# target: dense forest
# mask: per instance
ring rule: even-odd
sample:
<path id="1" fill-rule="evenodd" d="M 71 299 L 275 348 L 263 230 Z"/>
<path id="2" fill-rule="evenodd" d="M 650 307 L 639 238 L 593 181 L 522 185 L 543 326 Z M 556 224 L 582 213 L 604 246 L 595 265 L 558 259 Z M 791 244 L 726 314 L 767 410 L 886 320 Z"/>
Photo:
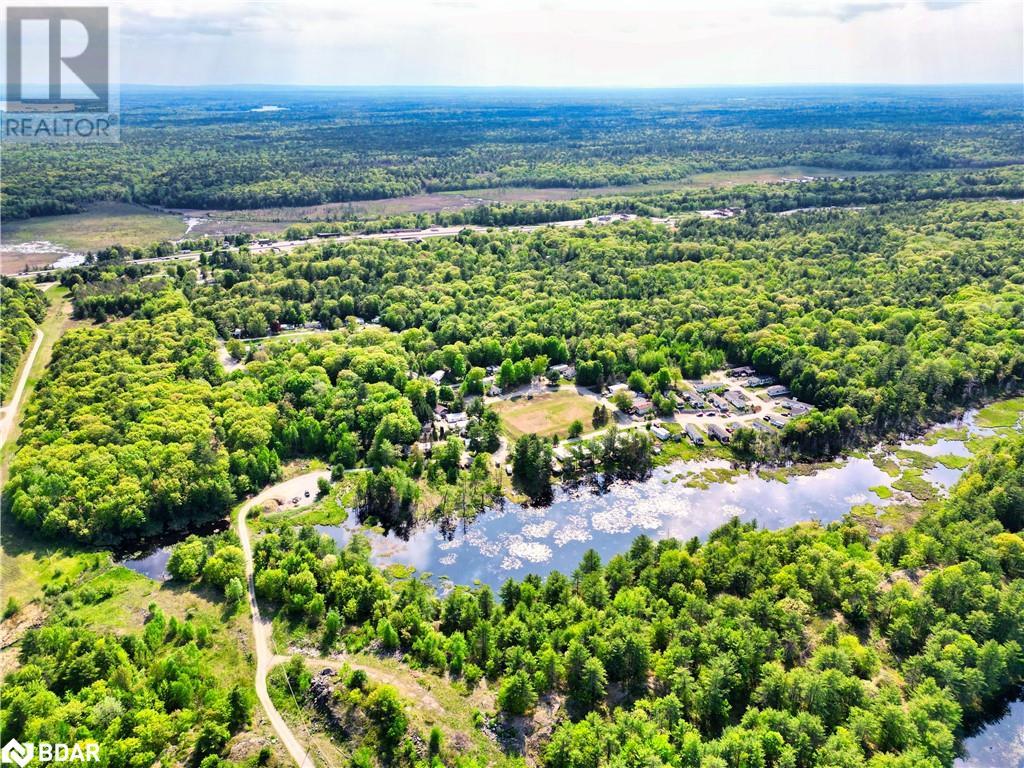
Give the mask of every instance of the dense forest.
<path id="1" fill-rule="evenodd" d="M 258 768 L 287 753 L 252 700 L 253 651 L 264 648 L 237 614 L 247 598 L 246 545 L 235 531 L 185 537 L 192 523 L 225 520 L 239 502 L 286 478 L 309 486 L 247 511 L 255 535 L 253 588 L 271 624 L 272 671 L 267 685 L 284 716 L 318 723 L 295 734 L 311 751 L 331 739 L 351 768 L 484 768 L 476 736 L 500 759 L 559 768 L 950 768 L 962 737 L 1024 688 L 1024 434 L 1001 428 L 970 436 L 965 456 L 923 457 L 963 476 L 948 494 L 898 496 L 873 520 L 861 507 L 837 522 L 768 530 L 733 519 L 703 541 L 641 538 L 607 558 L 592 550 L 560 571 L 494 584 L 456 584 L 401 564 L 381 569 L 367 537 L 354 531 L 344 547 L 306 523 L 342 520 L 373 536 L 405 535 L 430 521 L 439 540 L 483 514 L 545 515 L 557 480 L 596 494 L 686 456 L 784 481 L 831 458 L 908 434 L 1024 388 L 1024 159 L 1019 88 L 778 88 L 641 92 L 321 89 L 124 89 L 121 144 L 4 146 L 3 221 L 79 211 L 91 201 L 118 200 L 160 207 L 237 208 L 313 205 L 463 189 L 542 187 L 594 189 L 594 197 L 358 219 L 353 212 L 290 226 L 283 236 L 307 242 L 253 246 L 254 234 L 104 249 L 55 277 L 68 292 L 76 322 L 55 330 L 51 358 L 29 395 L 3 493 L 5 578 L 19 591 L 6 597 L 0 724 L 3 740 L 100 742 L 104 765 L 123 767 Z M 778 424 L 757 413 L 713 444 L 654 428 L 707 373 L 749 365 L 808 405 Z M 0 394 L 5 395 L 48 305 L 35 286 L 0 280 Z M 115 565 L 101 571 L 103 546 L 141 562 L 140 541 L 173 537 L 164 585 Z M 539 392 L 565 396 L 574 409 L 556 430 L 514 425 L 513 393 L 536 406 Z M 724 183 L 724 172 L 787 166 L 819 170 L 787 183 Z M 450 236 L 331 240 L 313 236 L 436 226 L 462 228 Z M 407 688 L 458 709 L 468 727 L 455 734 L 443 706 L 420 713 Z M 101 631 L 82 622 L 110 609 Z M 605 215 L 578 227 L 541 225 Z M 569 382 L 608 399 L 582 400 Z M 649 414 L 624 415 L 642 397 Z"/>
<path id="2" fill-rule="evenodd" d="M 157 605 L 150 605 L 142 632 L 126 634 L 96 633 L 75 620 L 64 622 L 59 613 L 43 627 L 29 630 L 21 640 L 17 669 L 6 674 L 0 698 L 0 729 L 5 737 L 27 742 L 99 743 L 102 765 L 112 768 L 134 768 L 169 761 L 207 768 L 230 768 L 239 764 L 221 760 L 220 754 L 233 734 L 246 729 L 251 724 L 253 700 L 250 686 L 223 687 L 211 670 L 211 637 L 214 631 L 206 622 L 166 615 Z M 87 594 L 87 587 L 74 595 L 74 600 L 102 601 L 103 594 Z"/>
<path id="3" fill-rule="evenodd" d="M 484 677 L 498 689 L 496 731 L 544 701 L 561 704 L 558 722 L 542 751 L 543 764 L 552 768 L 597 768 L 601 766 L 771 767 L 780 766 L 950 766 L 960 735 L 1024 682 L 1024 515 L 1024 437 L 998 440 L 980 456 L 949 497 L 909 529 L 874 540 L 850 518 L 824 528 L 813 522 L 773 533 L 733 521 L 701 542 L 637 538 L 628 552 L 604 562 L 591 550 L 571 573 L 506 581 L 496 596 L 488 587 L 456 587 L 441 598 L 425 579 L 387 577 L 370 563 L 368 545 L 359 537 L 343 550 L 311 528 L 280 527 L 263 536 L 256 545 L 257 591 L 294 625 L 305 623 L 323 635 L 324 652 L 337 645 L 389 655 L 399 652 L 405 663 L 446 674 L 472 691 Z M 404 718 L 397 731 L 369 732 L 385 765 L 417 765 Z"/>
<path id="4" fill-rule="evenodd" d="M 920 88 L 850 87 L 837 93 L 795 88 L 735 89 L 729 93 L 700 89 L 638 93 L 590 91 L 551 92 L 424 89 L 398 92 L 388 89 L 177 92 L 126 88 L 122 96 L 122 143 L 103 146 L 10 146 L 6 152 L 2 202 L 4 220 L 77 211 L 88 201 L 116 200 L 185 208 L 244 208 L 305 205 L 392 197 L 424 192 L 493 187 L 555 187 L 590 188 L 681 179 L 698 172 L 797 165 L 854 170 L 920 170 L 1020 163 L 1024 156 L 1017 124 L 1020 116 L 1019 93 L 1011 87 Z M 255 111 L 265 104 L 282 108 L 272 112 Z"/>
<path id="5" fill-rule="evenodd" d="M 107 292 L 78 291 L 85 306 L 124 287 L 124 295 L 145 297 L 138 309 L 132 300 L 115 302 L 136 316 L 68 332 L 56 346 L 53 359 L 28 408 L 19 447 L 4 495 L 5 509 L 26 526 L 84 541 L 113 542 L 224 515 L 234 500 L 254 492 L 280 476 L 281 460 L 299 456 L 323 456 L 341 470 L 361 462 L 383 472 L 376 486 L 363 488 L 365 514 L 395 524 L 411 525 L 413 508 L 392 508 L 390 491 L 405 478 L 393 468 L 432 417 L 439 400 L 451 404 L 463 399 L 448 386 L 440 390 L 427 379 L 410 377 L 410 358 L 396 335 L 381 329 L 311 338 L 296 346 L 286 343 L 257 352 L 245 370 L 227 377 L 216 357 L 212 324 L 192 316 L 181 292 L 156 279 L 157 290 L 139 289 L 136 280 L 98 282 Z M 440 449 L 429 463 L 416 451 L 401 466 L 412 476 L 428 475 L 441 487 L 460 486 L 447 503 L 481 510 L 497 494 L 485 462 L 461 470 L 462 442 Z M 497 419 L 478 402 L 468 431 L 471 448 L 483 452 L 497 448 Z M 442 501 L 437 511 L 456 511 Z"/>
<path id="6" fill-rule="evenodd" d="M 102 538 L 112 531 L 140 531 L 149 524 L 184 523 L 192 516 L 223 513 L 234 496 L 230 455 L 244 450 L 242 428 L 220 438 L 216 434 L 216 415 L 233 412 L 236 402 L 227 391 L 217 399 L 211 381 L 218 381 L 223 373 L 213 351 L 213 333 L 208 323 L 196 319 L 168 293 L 145 309 L 157 318 L 130 320 L 108 326 L 71 330 L 57 344 L 50 364 L 28 407 L 19 446 L 4 495 L 5 507 L 17 520 L 55 536 L 70 536 L 81 539 Z"/>
<path id="7" fill-rule="evenodd" d="M 820 411 L 789 428 L 784 439 L 800 454 L 829 455 L 860 436 L 911 430 L 980 396 L 1015 389 L 1024 377 L 1022 219 L 1016 203 L 972 202 L 894 203 L 865 210 L 822 210 L 787 216 L 750 213 L 723 221 L 681 216 L 673 228 L 640 220 L 620 225 L 567 230 L 468 232 L 451 239 L 326 244 L 284 254 L 249 254 L 246 250 L 214 252 L 204 264 L 213 281 L 191 290 L 195 312 L 212 320 L 219 334 L 261 336 L 271 327 L 315 321 L 327 328 L 342 328 L 350 317 L 378 321 L 398 334 L 420 373 L 444 368 L 460 380 L 471 366 L 498 366 L 544 356 L 550 363 L 575 362 L 584 386 L 623 380 L 636 370 L 648 377 L 666 367 L 675 372 L 656 389 L 679 377 L 701 376 L 725 357 L 780 376 L 797 396 L 818 406 Z"/>
<path id="8" fill-rule="evenodd" d="M 31 346 L 35 329 L 45 316 L 47 303 L 42 293 L 29 283 L 20 282 L 4 277 L 0 282 L 0 304 L 2 315 L 0 326 L 0 401 L 5 402 L 12 387 L 17 369 L 24 354 Z"/>
<path id="9" fill-rule="evenodd" d="M 361 516 L 399 529 L 411 525 L 420 506 L 439 516 L 482 511 L 501 491 L 487 454 L 498 448 L 499 418 L 475 402 L 466 437 L 425 456 L 415 444 L 439 438 L 432 424 L 438 404 L 460 412 L 481 391 L 488 366 L 502 388 L 529 380 L 559 363 L 575 364 L 578 384 L 595 387 L 621 380 L 671 410 L 679 383 L 733 360 L 777 376 L 800 398 L 818 407 L 773 435 L 746 435 L 730 449 L 743 462 L 828 457 L 859 443 L 913 430 L 980 399 L 1016 390 L 1024 377 L 1024 263 L 1021 210 L 1015 203 L 988 200 L 899 202 L 862 208 L 809 211 L 789 216 L 750 212 L 723 221 L 680 215 L 671 226 L 642 219 L 614 225 L 523 232 L 493 230 L 413 243 L 382 241 L 313 244 L 284 254 L 219 247 L 203 255 L 199 266 L 102 264 L 66 273 L 77 316 L 112 322 L 71 332 L 61 342 L 29 411 L 4 501 L 19 520 L 52 533 L 99 541 L 222 514 L 234 500 L 276 479 L 283 459 L 320 456 L 337 468 L 371 467 L 357 491 Z M 520 492 L 539 502 L 550 490 L 543 445 L 516 447 L 513 479 Z M 649 448 L 625 442 L 605 452 L 604 472 L 649 466 Z M 337 332 L 255 344 L 244 341 L 307 323 Z M 245 367 L 227 375 L 217 358 L 216 335 Z M 417 485 L 425 478 L 435 490 L 422 505 Z M 426 379 L 435 370 L 445 373 L 442 387 Z"/>

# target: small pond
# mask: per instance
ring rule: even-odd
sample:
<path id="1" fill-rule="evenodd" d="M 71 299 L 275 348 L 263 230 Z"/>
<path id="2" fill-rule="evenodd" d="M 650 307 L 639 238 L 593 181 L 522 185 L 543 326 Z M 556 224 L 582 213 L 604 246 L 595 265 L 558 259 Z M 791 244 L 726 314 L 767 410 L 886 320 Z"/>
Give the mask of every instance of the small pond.
<path id="1" fill-rule="evenodd" d="M 725 460 L 679 462 L 656 470 L 646 482 L 618 483 L 601 490 L 594 484 L 556 488 L 554 499 L 548 507 L 530 507 L 506 501 L 471 521 L 457 521 L 444 525 L 420 526 L 405 539 L 365 529 L 352 512 L 344 524 L 316 526 L 343 546 L 358 532 L 369 537 L 378 565 L 401 564 L 449 582 L 467 584 L 479 581 L 497 588 L 505 579 L 533 573 L 544 575 L 555 569 L 571 570 L 587 549 L 594 548 L 605 560 L 627 549 L 638 535 L 645 534 L 655 538 L 702 538 L 734 517 L 772 530 L 811 520 L 826 524 L 839 519 L 854 507 L 869 502 L 880 508 L 906 498 L 898 491 L 889 499 L 881 499 L 872 488 L 891 487 L 895 479 L 869 458 L 851 458 L 808 475 L 793 475 L 784 481 L 747 472 L 736 473 L 728 482 L 707 479 L 730 468 Z M 157 580 L 166 580 L 170 546 L 185 536 L 180 532 L 165 540 L 155 542 L 121 561 L 126 567 Z M 943 437 L 934 442 L 910 440 L 898 446 L 932 456 L 970 456 L 964 442 Z M 962 471 L 939 464 L 923 473 L 924 478 L 943 492 L 955 483 Z M 971 435 L 992 435 L 992 431 L 975 426 L 973 410 L 958 422 L 942 425 L 935 429 L 963 428 Z M 909 466 L 906 461 L 887 453 L 898 465 Z M 227 521 L 218 521 L 221 530 Z"/>
<path id="2" fill-rule="evenodd" d="M 852 459 L 840 467 L 822 470 L 812 476 L 791 477 L 788 482 L 763 479 L 753 474 L 742 474 L 730 482 L 715 482 L 703 488 L 687 484 L 704 469 L 728 469 L 728 461 L 692 462 L 657 469 L 646 482 L 616 483 L 604 492 L 586 484 L 573 489 L 557 486 L 553 502 L 548 507 L 529 507 L 507 501 L 470 522 L 456 522 L 453 531 L 431 526 L 414 530 L 408 539 L 369 533 L 378 563 L 400 563 L 465 585 L 478 580 L 496 587 L 510 576 L 522 577 L 528 573 L 546 574 L 554 569 L 571 569 L 591 547 L 605 559 L 626 550 L 637 536 L 644 533 L 654 538 L 705 536 L 735 516 L 744 522 L 755 520 L 764 528 L 782 528 L 804 520 L 834 521 L 855 505 L 874 499 L 879 505 L 885 504 L 867 489 L 890 482 L 889 476 L 867 459 Z M 353 512 L 345 525 L 317 527 L 343 545 L 356 533 L 363 531 Z"/>
<path id="3" fill-rule="evenodd" d="M 227 517 L 193 525 L 184 530 L 170 531 L 138 541 L 131 551 L 114 552 L 115 561 L 131 570 L 157 581 L 168 581 L 171 575 L 167 571 L 167 565 L 174 545 L 191 535 L 208 536 L 228 530 L 229 524 Z"/>
<path id="4" fill-rule="evenodd" d="M 401 564 L 454 583 L 469 584 L 478 581 L 498 587 L 505 579 L 535 573 L 543 576 L 555 569 L 571 569 L 591 547 L 605 559 L 626 550 L 638 535 L 645 534 L 655 538 L 703 538 L 735 516 L 743 522 L 756 521 L 762 528 L 777 529 L 813 519 L 825 524 L 839 519 L 854 507 L 869 502 L 880 508 L 906 497 L 896 490 L 890 499 L 882 499 L 871 489 L 883 486 L 891 488 L 895 479 L 876 465 L 872 458 L 851 458 L 808 475 L 792 475 L 785 481 L 749 473 L 736 474 L 729 482 L 702 482 L 705 473 L 729 469 L 729 463 L 721 460 L 676 463 L 656 470 L 648 480 L 635 483 L 618 483 L 603 491 L 587 484 L 576 488 L 556 487 L 553 503 L 546 507 L 529 507 L 507 501 L 470 522 L 420 527 L 405 538 L 365 531 L 352 512 L 345 524 L 316 527 L 343 546 L 357 531 L 369 536 L 378 565 Z M 898 446 L 934 457 L 947 455 L 970 456 L 966 443 L 942 437 L 936 441 L 908 440 Z M 942 492 L 955 484 L 963 470 L 937 465 L 922 476 Z M 958 422 L 941 425 L 935 429 L 961 428 L 971 435 L 990 435 L 993 431 L 977 427 L 973 410 Z M 906 468 L 910 463 L 888 453 L 885 457 Z"/>

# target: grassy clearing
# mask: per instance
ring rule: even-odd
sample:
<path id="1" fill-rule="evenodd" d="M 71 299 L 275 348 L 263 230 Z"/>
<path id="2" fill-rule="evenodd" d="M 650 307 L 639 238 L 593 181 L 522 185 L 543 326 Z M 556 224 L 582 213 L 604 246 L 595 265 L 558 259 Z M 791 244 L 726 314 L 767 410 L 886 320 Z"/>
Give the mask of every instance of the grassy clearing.
<path id="1" fill-rule="evenodd" d="M 669 441 L 661 443 L 662 453 L 654 457 L 654 466 L 663 466 L 678 461 L 686 461 L 699 459 L 704 455 L 699 448 L 690 443 L 687 438 L 679 442 Z"/>
<path id="2" fill-rule="evenodd" d="M 89 205 L 83 213 L 34 218 L 5 225 L 5 241 L 12 244 L 34 241 L 46 241 L 63 246 L 74 251 L 95 251 L 111 245 L 145 246 L 157 242 L 177 239 L 184 235 L 186 227 L 181 217 L 157 212 L 127 203 L 106 202 Z"/>
<path id="3" fill-rule="evenodd" d="M 257 532 L 276 527 L 282 523 L 288 523 L 294 525 L 338 525 L 347 521 L 349 509 L 355 504 L 356 473 L 345 475 L 342 480 L 333 484 L 330 494 L 309 504 L 277 510 L 273 510 L 266 507 L 260 515 L 254 518 L 250 512 L 250 523 Z M 312 471 L 321 467 L 313 467 L 306 471 Z"/>
<path id="4" fill-rule="evenodd" d="M 879 498 L 884 500 L 891 498 L 893 494 L 892 489 L 884 485 L 880 485 L 869 488 L 869 490 L 875 493 Z"/>
<path id="5" fill-rule="evenodd" d="M 282 466 L 282 474 L 281 481 L 285 481 L 311 472 L 329 469 L 327 463 L 320 459 L 316 458 L 298 459 L 286 462 Z"/>
<path id="6" fill-rule="evenodd" d="M 784 178 L 795 178 L 803 176 L 839 176 L 847 178 L 870 173 L 831 168 L 808 166 L 786 166 L 768 168 L 713 172 L 697 174 L 687 178 L 690 187 L 704 187 L 727 186 L 742 184 L 777 182 Z"/>
<path id="7" fill-rule="evenodd" d="M 963 469 L 969 465 L 972 461 L 971 457 L 960 456 L 951 454 L 936 457 L 936 461 L 940 464 L 949 469 Z"/>
<path id="8" fill-rule="evenodd" d="M 333 679 L 344 681 L 350 672 L 357 669 L 362 670 L 373 684 L 393 686 L 405 705 L 411 731 L 424 738 L 435 725 L 443 732 L 442 753 L 454 757 L 455 753 L 473 757 L 484 766 L 522 766 L 520 759 L 503 754 L 498 744 L 475 724 L 475 713 L 493 711 L 495 707 L 494 693 L 483 683 L 470 693 L 462 683 L 428 671 L 413 669 L 392 658 L 359 653 L 330 658 L 307 658 L 307 667 L 314 675 L 324 668 L 334 669 L 338 674 Z M 292 698 L 284 679 L 283 669 L 279 667 L 272 672 L 268 682 L 274 702 L 302 736 L 309 733 L 315 759 L 323 765 L 339 765 L 339 760 L 359 746 L 361 734 L 355 733 L 343 741 L 332 737 L 319 717 L 308 706 L 300 710 Z"/>
<path id="9" fill-rule="evenodd" d="M 494 409 L 501 415 L 504 430 L 510 438 L 517 439 L 528 432 L 545 437 L 551 437 L 557 434 L 561 437 L 567 436 L 569 424 L 578 419 L 583 423 L 585 428 L 589 425 L 596 404 L 594 400 L 582 396 L 571 390 L 558 390 L 537 395 L 529 400 L 525 397 L 515 400 L 503 400 L 494 404 Z"/>
<path id="10" fill-rule="evenodd" d="M 204 588 L 195 588 L 175 582 L 159 583 L 114 563 L 109 552 L 77 551 L 50 546 L 36 537 L 7 526 L 4 532 L 2 567 L 4 598 L 13 597 L 20 607 L 41 619 L 47 615 L 54 601 L 63 602 L 72 617 L 95 631 L 122 634 L 141 631 L 152 603 L 158 605 L 167 615 L 181 619 L 188 615 L 209 627 L 212 644 L 206 652 L 212 670 L 222 685 L 249 684 L 253 675 L 251 637 L 246 610 L 227 610 L 220 593 Z"/>
<path id="11" fill-rule="evenodd" d="M 382 658 L 365 654 L 353 654 L 347 661 L 353 666 L 364 670 L 371 678 L 395 686 L 404 699 L 413 701 L 415 705 L 410 712 L 412 723 L 425 734 L 435 725 L 441 728 L 447 744 L 452 745 L 456 734 L 462 734 L 467 742 L 460 751 L 476 757 L 485 765 L 498 766 L 518 764 L 514 759 L 504 755 L 495 743 L 473 723 L 473 712 L 493 711 L 496 706 L 494 694 L 484 682 L 471 693 L 466 692 L 463 685 L 428 671 L 413 670 L 391 658 Z M 436 706 L 429 706 L 429 702 L 436 702 Z"/>
<path id="12" fill-rule="evenodd" d="M 979 412 L 976 421 L 979 426 L 991 428 L 1014 427 L 1024 414 L 1024 396 L 994 403 L 986 407 Z"/>
<path id="13" fill-rule="evenodd" d="M 111 561 L 109 554 L 69 550 L 47 543 L 9 523 L 4 527 L 0 563 L 0 576 L 2 580 L 4 601 L 12 597 L 21 607 L 41 598 L 46 585 L 75 584 L 85 573 L 110 566 Z"/>
<path id="14" fill-rule="evenodd" d="M 903 491 L 909 494 L 919 501 L 932 501 L 936 496 L 936 490 L 934 486 L 923 478 L 921 469 L 912 467 L 906 469 L 903 473 L 900 478 L 893 482 L 892 486 L 894 489 Z"/>
<path id="15" fill-rule="evenodd" d="M 311 708 L 300 707 L 296 702 L 288 686 L 283 666 L 278 666 L 269 673 L 267 681 L 269 695 L 275 706 L 301 743 L 307 747 L 313 763 L 320 768 L 328 768 L 349 764 L 355 743 L 340 743 L 332 738 L 324 722 L 315 716 Z M 287 757 L 279 764 L 284 765 L 292 765 L 291 758 Z"/>

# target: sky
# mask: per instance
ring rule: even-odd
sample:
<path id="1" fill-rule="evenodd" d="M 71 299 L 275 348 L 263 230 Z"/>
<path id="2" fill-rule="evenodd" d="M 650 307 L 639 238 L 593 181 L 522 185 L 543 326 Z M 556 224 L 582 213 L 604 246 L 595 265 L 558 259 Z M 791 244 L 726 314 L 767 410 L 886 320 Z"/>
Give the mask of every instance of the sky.
<path id="1" fill-rule="evenodd" d="M 359 0 L 174 0 L 125 0 L 119 9 L 121 81 L 132 84 L 195 85 L 249 84 L 654 87 L 820 83 L 1021 83 L 1024 66 L 1024 3 L 1020 0 L 918 0 L 847 2 L 828 0 Z"/>

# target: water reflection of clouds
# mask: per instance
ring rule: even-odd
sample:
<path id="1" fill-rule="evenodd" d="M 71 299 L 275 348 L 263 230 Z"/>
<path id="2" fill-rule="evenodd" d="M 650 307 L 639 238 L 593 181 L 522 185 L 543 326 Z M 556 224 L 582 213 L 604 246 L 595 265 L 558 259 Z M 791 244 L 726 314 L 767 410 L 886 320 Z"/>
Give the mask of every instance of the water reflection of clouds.
<path id="1" fill-rule="evenodd" d="M 557 524 L 554 520 L 546 520 L 540 523 L 532 523 L 523 526 L 522 532 L 524 536 L 531 538 L 548 538 L 554 530 Z"/>
<path id="2" fill-rule="evenodd" d="M 523 541 L 520 537 L 512 536 L 510 541 L 508 549 L 511 555 L 520 559 L 535 563 L 547 562 L 551 559 L 552 551 L 550 547 L 544 544 L 537 542 L 531 542 Z"/>
<path id="3" fill-rule="evenodd" d="M 554 540 L 557 546 L 562 547 L 573 542 L 581 543 L 591 540 L 592 536 L 586 518 L 580 515 L 569 515 L 565 520 L 564 525 L 555 533 Z"/>
<path id="4" fill-rule="evenodd" d="M 976 735 L 966 738 L 963 743 L 964 755 L 954 762 L 954 768 L 992 768 L 996 766 L 1024 766 L 1024 701 L 1017 701 L 1008 706 L 1006 714 L 995 722 L 989 724 Z"/>
<path id="5" fill-rule="evenodd" d="M 547 507 L 530 507 L 508 502 L 457 528 L 450 539 L 431 529 L 417 531 L 407 543 L 379 537 L 372 541 L 379 562 L 398 562 L 426 571 L 440 570 L 459 584 L 479 579 L 495 586 L 510 576 L 522 577 L 527 572 L 545 574 L 556 568 L 573 569 L 585 550 L 593 546 L 604 559 L 628 549 L 633 539 L 644 532 L 656 538 L 673 536 L 682 539 L 705 536 L 734 517 L 773 530 L 811 519 L 826 523 L 842 518 L 853 506 L 870 502 L 880 507 L 891 502 L 873 498 L 872 486 L 891 486 L 894 479 L 867 458 L 851 458 L 838 467 L 829 467 L 808 475 L 793 475 L 782 481 L 743 472 L 729 482 L 687 487 L 686 479 L 705 479 L 704 470 L 728 468 L 722 459 L 657 469 L 646 483 L 616 484 L 603 491 L 592 485 L 557 489 L 553 503 Z M 941 485 L 953 482 L 960 472 L 938 467 L 925 477 Z"/>
<path id="6" fill-rule="evenodd" d="M 956 482 L 962 473 L 962 470 L 950 468 L 944 466 L 940 464 L 933 468 L 925 471 L 922 474 L 923 478 L 928 482 L 940 488 L 944 491 L 948 491 Z"/>

